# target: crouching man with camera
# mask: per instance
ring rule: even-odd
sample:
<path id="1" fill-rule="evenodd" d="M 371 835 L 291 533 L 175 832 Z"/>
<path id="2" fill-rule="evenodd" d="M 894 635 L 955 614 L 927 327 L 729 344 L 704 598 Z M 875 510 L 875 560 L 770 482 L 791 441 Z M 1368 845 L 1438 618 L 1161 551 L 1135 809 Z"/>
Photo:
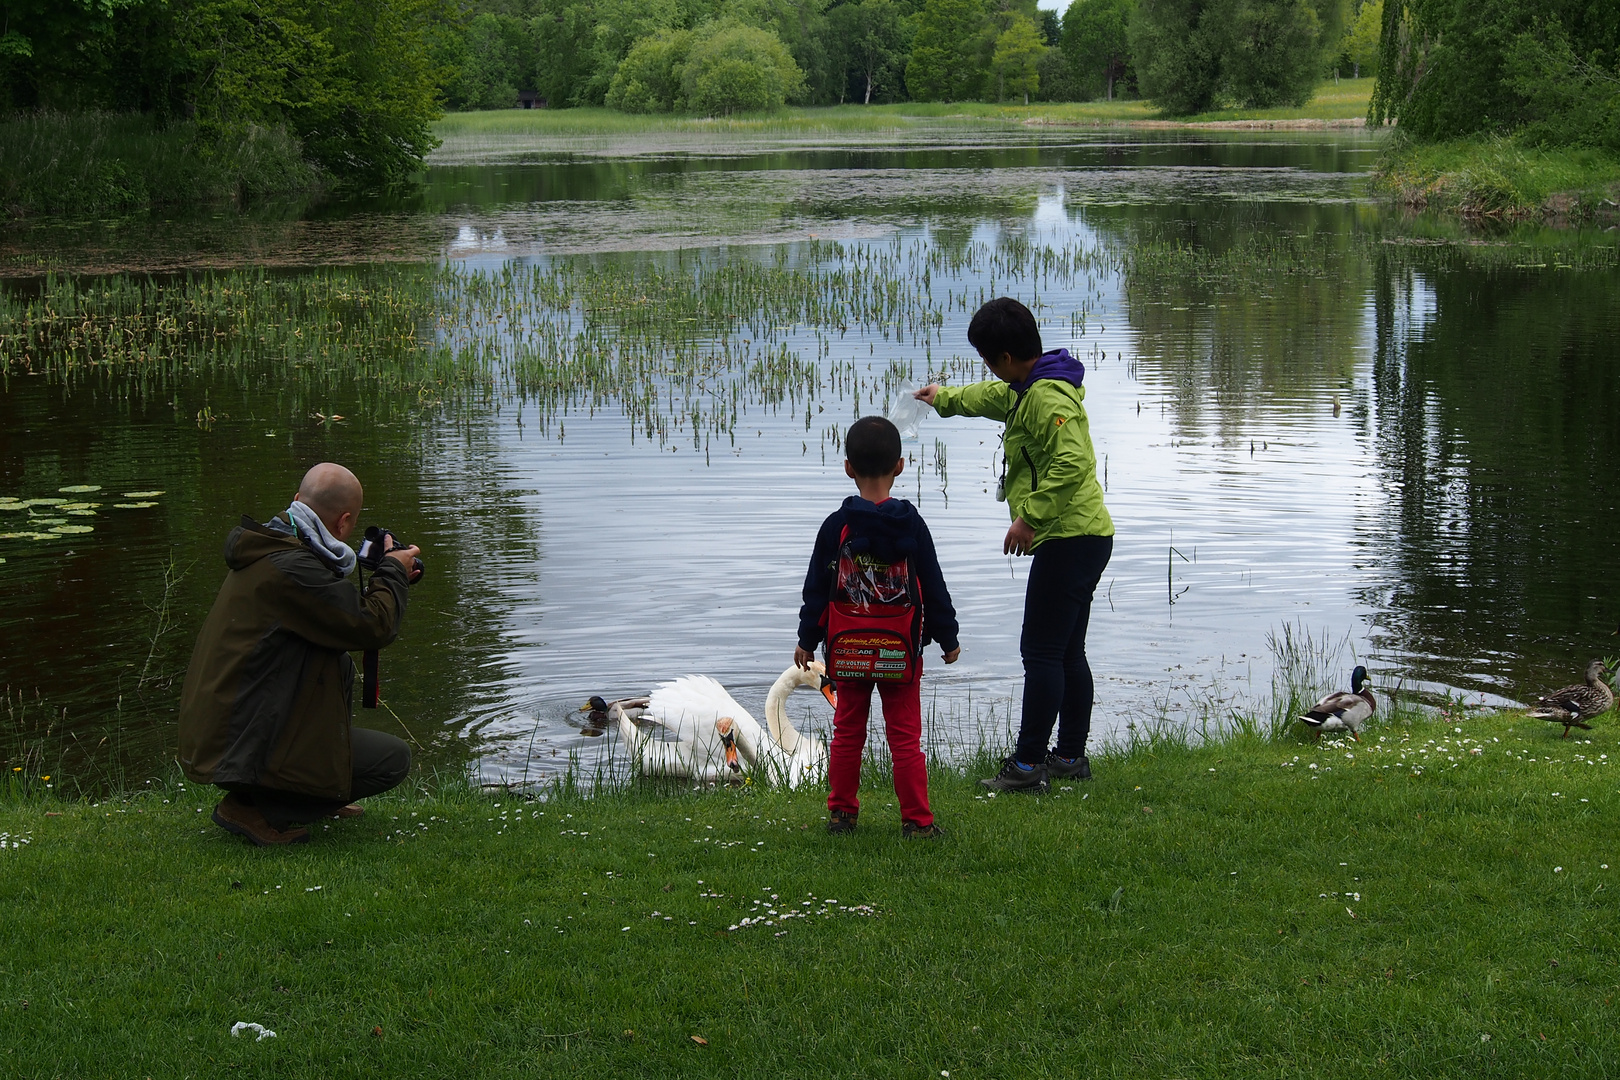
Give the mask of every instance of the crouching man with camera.
<path id="1" fill-rule="evenodd" d="M 397 636 L 406 607 L 407 589 L 423 572 L 418 548 L 398 546 L 391 535 L 369 529 L 360 556 L 344 542 L 354 533 L 363 498 L 361 484 L 351 471 L 327 462 L 308 471 L 289 509 L 262 526 L 247 516 L 227 537 L 224 553 L 229 572 L 198 637 L 185 682 L 179 713 L 179 750 L 183 771 L 194 782 L 217 785 L 228 792 L 213 813 L 214 822 L 262 847 L 308 841 L 307 823 L 327 817 L 358 817 L 363 811 L 353 801 L 389 790 L 405 779 L 411 761 L 407 744 L 390 734 L 350 726 L 355 668 L 349 651 L 365 651 L 370 659 Z M 349 580 L 359 562 L 372 570 L 364 589 Z"/>

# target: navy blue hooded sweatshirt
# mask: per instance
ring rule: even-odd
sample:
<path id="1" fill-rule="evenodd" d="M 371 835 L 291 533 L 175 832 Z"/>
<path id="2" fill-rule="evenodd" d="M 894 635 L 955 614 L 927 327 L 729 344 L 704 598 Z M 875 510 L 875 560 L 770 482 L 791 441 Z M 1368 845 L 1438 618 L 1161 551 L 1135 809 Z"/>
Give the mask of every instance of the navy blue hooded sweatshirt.
<path id="1" fill-rule="evenodd" d="M 930 532 L 918 511 L 905 499 L 891 498 L 876 504 L 854 495 L 825 520 L 818 533 L 803 591 L 804 602 L 799 615 L 798 645 L 812 653 L 826 636 L 821 621 L 835 583 L 840 540 L 845 525 L 858 552 L 864 543 L 875 557 L 887 563 L 909 558 L 920 587 L 923 604 L 922 646 L 935 641 L 947 652 L 959 647 L 959 627 L 952 602 L 940 568 Z"/>

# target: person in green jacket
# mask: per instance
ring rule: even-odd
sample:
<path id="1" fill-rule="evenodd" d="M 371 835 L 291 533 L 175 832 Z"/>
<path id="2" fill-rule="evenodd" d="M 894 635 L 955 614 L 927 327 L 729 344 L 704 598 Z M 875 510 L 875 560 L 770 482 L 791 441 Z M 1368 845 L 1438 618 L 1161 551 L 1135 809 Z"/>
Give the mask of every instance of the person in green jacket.
<path id="1" fill-rule="evenodd" d="M 991 790 L 1046 790 L 1049 778 L 1088 780 L 1092 776 L 1086 754 L 1095 685 L 1084 647 L 1092 598 L 1112 552 L 1114 527 L 1103 500 L 1084 405 L 1084 367 L 1065 350 L 1043 351 L 1038 325 L 1028 307 L 1005 296 L 985 303 L 972 318 L 966 334 L 996 379 L 958 388 L 929 384 L 914 395 L 943 415 L 983 416 L 1004 423 L 1002 464 L 995 497 L 1006 501 L 1013 521 L 1004 539 L 1004 554 L 1032 556 L 1020 644 L 1025 676 L 1021 723 L 1015 750 L 995 776 L 980 782 Z M 1055 749 L 1047 747 L 1055 722 L 1058 734 Z"/>
<path id="2" fill-rule="evenodd" d="M 351 802 L 395 787 L 408 773 L 411 758 L 405 742 L 384 732 L 350 727 L 354 668 L 349 652 L 379 649 L 393 642 L 399 631 L 418 548 L 397 547 L 387 552 L 362 591 L 350 579 L 358 559 L 347 543 L 362 507 L 363 493 L 355 474 L 335 463 L 322 463 L 308 471 L 289 509 L 262 525 L 248 516 L 227 537 L 224 555 L 229 572 L 200 631 L 183 688 L 179 713 L 179 757 L 185 775 L 194 782 L 219 786 L 228 792 L 213 813 L 215 823 L 261 847 L 308 841 L 307 823 L 325 817 L 357 817 L 363 811 Z"/>

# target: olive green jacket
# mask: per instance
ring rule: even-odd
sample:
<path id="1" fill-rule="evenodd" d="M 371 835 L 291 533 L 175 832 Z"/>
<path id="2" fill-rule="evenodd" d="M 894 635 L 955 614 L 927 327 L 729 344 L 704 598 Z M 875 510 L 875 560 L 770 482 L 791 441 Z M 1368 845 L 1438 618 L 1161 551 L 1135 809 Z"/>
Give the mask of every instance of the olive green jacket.
<path id="1" fill-rule="evenodd" d="M 935 396 L 934 407 L 941 416 L 961 415 L 980 416 L 1005 422 L 1004 439 L 1006 499 L 1012 519 L 1022 518 L 1035 532 L 1034 547 L 1050 538 L 1088 535 L 1112 536 L 1115 528 L 1104 504 L 1084 404 L 1085 389 L 1059 379 L 1038 379 L 1020 397 L 1006 381 L 990 380 L 962 387 L 942 387 Z"/>
<path id="2" fill-rule="evenodd" d="M 198 637 L 182 693 L 179 717 L 179 754 L 184 773 L 195 782 L 230 786 L 251 785 L 321 798 L 348 799 L 352 776 L 350 729 L 354 664 L 347 651 L 381 649 L 396 638 L 407 602 L 407 573 L 395 560 L 385 559 L 363 591 L 342 576 L 332 563 L 294 536 L 245 518 L 227 537 L 224 555 L 229 571 Z"/>

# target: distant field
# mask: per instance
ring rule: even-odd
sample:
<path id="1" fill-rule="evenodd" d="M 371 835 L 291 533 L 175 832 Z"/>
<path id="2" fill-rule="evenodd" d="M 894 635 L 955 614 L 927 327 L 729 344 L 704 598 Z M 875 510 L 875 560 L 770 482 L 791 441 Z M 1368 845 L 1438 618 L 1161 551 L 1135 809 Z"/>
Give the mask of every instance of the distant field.
<path id="1" fill-rule="evenodd" d="M 790 108 L 770 113 L 720 118 L 668 115 L 630 115 L 602 108 L 492 111 L 448 114 L 436 124 L 436 133 L 445 140 L 542 134 L 566 137 L 622 136 L 663 132 L 788 134 L 849 133 L 900 131 L 949 121 L 1035 125 L 1192 124 L 1253 121 L 1284 123 L 1358 120 L 1366 114 L 1373 82 L 1372 78 L 1323 84 L 1311 102 L 1300 108 L 1221 110 L 1188 117 L 1165 118 L 1148 101 L 1130 101 L 1004 105 L 980 103 L 907 103 L 891 105 Z"/>

